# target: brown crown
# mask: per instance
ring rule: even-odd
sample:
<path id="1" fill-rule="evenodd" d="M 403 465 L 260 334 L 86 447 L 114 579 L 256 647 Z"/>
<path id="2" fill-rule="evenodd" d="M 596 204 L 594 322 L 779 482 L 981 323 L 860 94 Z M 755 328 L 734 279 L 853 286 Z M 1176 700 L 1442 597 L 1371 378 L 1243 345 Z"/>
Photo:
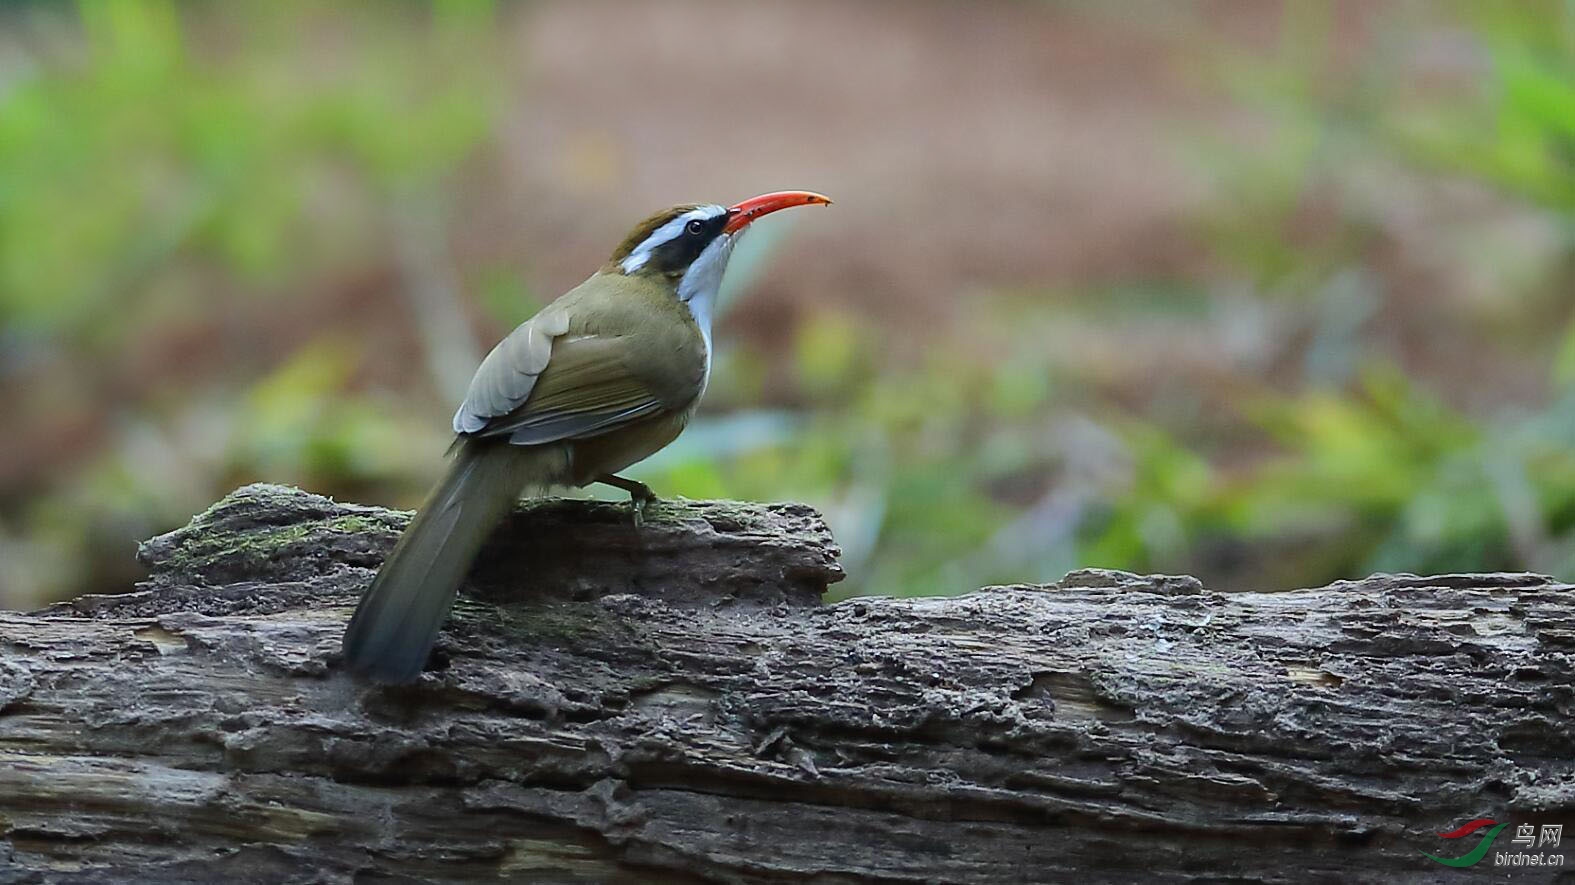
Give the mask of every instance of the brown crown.
<path id="1" fill-rule="evenodd" d="M 659 227 L 684 213 L 700 207 L 705 204 L 694 203 L 692 204 L 683 204 L 657 212 L 636 225 L 616 249 L 609 260 L 609 264 L 616 265 L 626 258 Z"/>

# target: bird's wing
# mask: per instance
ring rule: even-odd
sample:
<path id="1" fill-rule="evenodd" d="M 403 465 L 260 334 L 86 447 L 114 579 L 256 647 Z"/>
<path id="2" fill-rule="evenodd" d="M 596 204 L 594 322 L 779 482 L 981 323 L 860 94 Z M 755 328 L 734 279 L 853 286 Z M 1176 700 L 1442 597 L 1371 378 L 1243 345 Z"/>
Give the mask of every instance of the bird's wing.
<path id="1" fill-rule="evenodd" d="M 530 320 L 520 325 L 493 348 L 484 359 L 473 377 L 464 400 L 454 415 L 452 428 L 456 434 L 474 434 L 484 432 L 495 422 L 522 406 L 530 396 L 552 356 L 554 341 L 568 331 L 568 313 L 549 306 Z"/>
<path id="2" fill-rule="evenodd" d="M 489 355 L 472 382 L 472 392 L 456 417 L 456 430 L 484 437 L 506 436 L 512 444 L 529 445 L 594 436 L 670 407 L 646 379 L 628 365 L 629 339 L 614 335 L 561 335 L 548 339 L 545 349 L 533 343 L 522 344 L 517 362 L 501 362 L 489 367 L 494 355 Z M 490 398 L 483 400 L 475 394 L 479 388 Z M 492 412 L 488 414 L 481 411 L 483 401 Z M 493 354 L 503 349 L 507 339 Z"/>

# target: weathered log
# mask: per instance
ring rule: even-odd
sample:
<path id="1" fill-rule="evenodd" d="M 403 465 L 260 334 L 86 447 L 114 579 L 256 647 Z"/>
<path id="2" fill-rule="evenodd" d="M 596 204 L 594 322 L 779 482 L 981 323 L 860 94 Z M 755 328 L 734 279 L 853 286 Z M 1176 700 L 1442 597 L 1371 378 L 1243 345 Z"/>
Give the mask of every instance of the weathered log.
<path id="1" fill-rule="evenodd" d="M 81 598 L 37 613 L 0 613 L 0 882 L 459 880 L 496 877 L 535 881 L 1219 881 L 1431 881 L 1448 871 L 1420 853 L 1460 854 L 1436 835 L 1474 817 L 1555 822 L 1575 817 L 1574 587 L 1530 575 L 1387 576 L 1288 593 L 1215 595 L 1190 578 L 1079 571 L 1055 585 L 996 587 L 953 598 L 819 600 L 840 574 L 831 535 L 805 506 L 669 501 L 637 532 L 624 505 L 544 500 L 523 506 L 490 544 L 423 677 L 410 687 L 370 687 L 337 667 L 338 639 L 355 599 L 408 517 L 273 486 L 248 486 L 139 552 L 153 577 L 133 594 Z"/>

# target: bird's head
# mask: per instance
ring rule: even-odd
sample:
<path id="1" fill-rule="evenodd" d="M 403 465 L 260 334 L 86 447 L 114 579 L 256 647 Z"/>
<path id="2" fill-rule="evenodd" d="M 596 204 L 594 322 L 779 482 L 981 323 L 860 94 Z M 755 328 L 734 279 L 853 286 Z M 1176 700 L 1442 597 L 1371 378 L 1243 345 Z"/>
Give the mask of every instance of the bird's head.
<path id="1" fill-rule="evenodd" d="M 828 197 L 806 191 L 785 191 L 758 196 L 729 207 L 713 204 L 684 204 L 656 213 L 636 226 L 613 254 L 607 269 L 627 275 L 647 275 L 663 279 L 673 286 L 679 299 L 687 303 L 714 297 L 737 239 L 753 221 L 768 214 L 795 206 L 832 203 Z"/>

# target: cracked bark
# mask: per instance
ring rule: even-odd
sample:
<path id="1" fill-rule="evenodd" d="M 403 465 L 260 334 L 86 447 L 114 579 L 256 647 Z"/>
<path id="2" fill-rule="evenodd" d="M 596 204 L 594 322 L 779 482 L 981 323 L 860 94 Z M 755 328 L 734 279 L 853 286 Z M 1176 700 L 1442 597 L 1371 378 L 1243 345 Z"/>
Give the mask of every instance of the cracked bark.
<path id="1" fill-rule="evenodd" d="M 153 576 L 134 594 L 82 598 L 37 613 L 0 613 L 0 881 L 295 881 L 516 879 L 542 881 L 1151 881 L 1434 880 L 1443 871 L 1420 852 L 1455 854 L 1436 835 L 1474 817 L 1565 822 L 1575 808 L 1571 731 L 1575 587 L 1530 575 L 1387 576 L 1282 594 L 1212 594 L 1190 578 L 1079 571 L 1055 585 L 998 587 L 946 599 L 819 601 L 840 573 L 831 536 L 805 506 L 673 501 L 636 534 L 622 505 L 551 501 L 523 506 L 488 546 L 423 678 L 408 688 L 355 683 L 337 668 L 338 639 L 355 599 L 407 517 L 274 486 L 249 486 L 139 552 Z"/>

